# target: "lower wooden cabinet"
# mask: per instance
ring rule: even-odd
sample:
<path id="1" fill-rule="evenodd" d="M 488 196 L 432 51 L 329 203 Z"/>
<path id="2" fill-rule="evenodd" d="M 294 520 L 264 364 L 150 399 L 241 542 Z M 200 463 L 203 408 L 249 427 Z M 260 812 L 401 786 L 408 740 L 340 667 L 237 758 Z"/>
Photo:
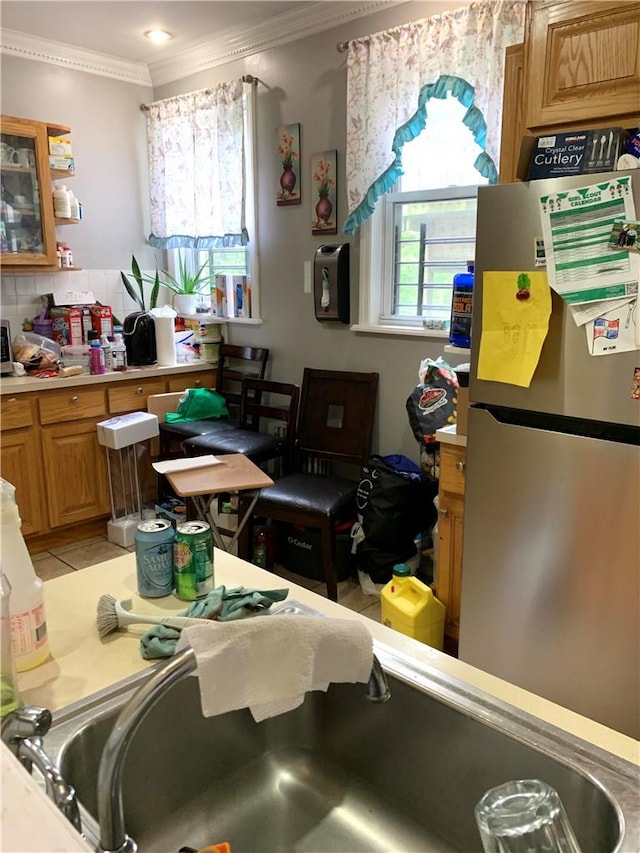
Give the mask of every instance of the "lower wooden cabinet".
<path id="1" fill-rule="evenodd" d="M 21 518 L 23 535 L 34 535 L 43 532 L 45 525 L 43 513 L 43 504 L 45 488 L 42 467 L 42 461 L 39 437 L 33 428 L 3 431 L 0 447 L 0 465 L 1 477 L 16 487 L 16 500 Z"/>
<path id="2" fill-rule="evenodd" d="M 105 448 L 97 442 L 96 420 L 46 427 L 42 428 L 42 440 L 49 523 L 52 528 L 73 524 L 107 514 L 110 510 Z"/>
<path id="3" fill-rule="evenodd" d="M 445 637 L 457 643 L 459 636 L 462 568 L 465 472 L 466 466 L 466 448 L 458 445 L 449 445 L 442 443 L 440 453 L 440 473 L 438 511 L 438 540 L 436 578 L 436 596 L 446 607 L 445 622 Z"/>

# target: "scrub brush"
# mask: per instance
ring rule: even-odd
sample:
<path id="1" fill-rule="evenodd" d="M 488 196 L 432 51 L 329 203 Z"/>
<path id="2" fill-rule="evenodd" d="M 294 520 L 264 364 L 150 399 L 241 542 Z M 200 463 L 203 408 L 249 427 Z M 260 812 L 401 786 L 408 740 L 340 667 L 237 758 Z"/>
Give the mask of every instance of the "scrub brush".
<path id="1" fill-rule="evenodd" d="M 97 608 L 97 630 L 101 640 L 120 628 L 124 628 L 132 624 L 143 624 L 163 625 L 171 628 L 180 629 L 211 620 L 193 617 L 177 616 L 169 616 L 159 617 L 132 613 L 131 609 L 133 604 L 132 599 L 118 600 L 106 593 L 99 598 Z"/>

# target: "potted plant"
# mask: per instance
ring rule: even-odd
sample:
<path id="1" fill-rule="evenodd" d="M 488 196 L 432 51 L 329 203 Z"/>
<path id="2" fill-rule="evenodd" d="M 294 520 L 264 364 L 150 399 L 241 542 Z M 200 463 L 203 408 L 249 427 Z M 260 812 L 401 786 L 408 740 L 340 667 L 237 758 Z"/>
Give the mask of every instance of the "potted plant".
<path id="1" fill-rule="evenodd" d="M 131 282 L 127 274 L 121 271 L 121 276 L 125 289 L 130 297 L 134 300 L 142 313 L 155 308 L 157 304 L 160 282 L 158 271 L 156 269 L 156 274 L 154 280 L 147 276 L 143 276 L 136 258 L 132 254 L 131 267 L 131 274 L 135 283 Z M 149 308 L 146 307 L 144 285 L 145 282 L 153 284 L 149 297 Z"/>
<path id="2" fill-rule="evenodd" d="M 213 277 L 206 269 L 209 262 L 205 261 L 200 268 L 193 270 L 189 269 L 182 254 L 179 251 L 177 269 L 175 275 L 165 270 L 161 271 L 164 279 L 160 284 L 173 292 L 175 308 L 181 314 L 196 314 L 196 308 L 197 296 L 210 285 Z"/>
<path id="3" fill-rule="evenodd" d="M 157 270 L 154 278 L 142 275 L 136 257 L 132 255 L 131 268 L 132 283 L 128 275 L 121 271 L 121 277 L 126 291 L 136 304 L 140 310 L 131 313 L 126 316 L 123 323 L 123 337 L 127 353 L 128 363 L 132 365 L 145 365 L 154 364 L 157 359 L 157 354 L 155 338 L 155 322 L 150 310 L 156 307 L 160 285 L 160 278 Z M 152 287 L 149 296 L 149 308 L 147 309 L 144 286 L 145 283 L 151 283 Z"/>

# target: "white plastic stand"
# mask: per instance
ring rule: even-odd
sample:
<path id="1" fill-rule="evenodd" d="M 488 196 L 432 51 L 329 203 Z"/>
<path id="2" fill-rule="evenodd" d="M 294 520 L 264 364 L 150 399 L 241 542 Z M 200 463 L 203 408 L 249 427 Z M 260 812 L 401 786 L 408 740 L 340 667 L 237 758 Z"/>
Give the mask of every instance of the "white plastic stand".
<path id="1" fill-rule="evenodd" d="M 107 536 L 110 541 L 123 547 L 129 547 L 134 544 L 137 526 L 143 518 L 143 512 L 139 468 L 139 460 L 143 455 L 140 443 L 159 434 L 159 422 L 157 416 L 147 413 L 139 412 L 113 418 L 97 424 L 98 442 L 106 448 L 111 507 L 111 518 L 107 526 Z"/>

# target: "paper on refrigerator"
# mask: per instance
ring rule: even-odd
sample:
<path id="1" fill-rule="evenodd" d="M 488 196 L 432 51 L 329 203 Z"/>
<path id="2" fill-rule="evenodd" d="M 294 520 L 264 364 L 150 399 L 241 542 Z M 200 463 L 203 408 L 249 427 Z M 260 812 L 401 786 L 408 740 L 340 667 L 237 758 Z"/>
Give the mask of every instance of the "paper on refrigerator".
<path id="1" fill-rule="evenodd" d="M 608 244 L 614 219 L 634 219 L 635 211 L 630 177 L 626 175 L 617 178 L 540 197 L 541 221 L 547 261 L 547 273 L 551 287 L 569 304 L 582 303 L 637 295 L 640 270 L 640 258 L 635 254 L 610 248 Z"/>
<path id="2" fill-rule="evenodd" d="M 608 311 L 585 325 L 588 349 L 591 355 L 607 355 L 640 349 L 640 327 L 638 317 L 638 299 L 635 298 L 611 310 Z"/>

